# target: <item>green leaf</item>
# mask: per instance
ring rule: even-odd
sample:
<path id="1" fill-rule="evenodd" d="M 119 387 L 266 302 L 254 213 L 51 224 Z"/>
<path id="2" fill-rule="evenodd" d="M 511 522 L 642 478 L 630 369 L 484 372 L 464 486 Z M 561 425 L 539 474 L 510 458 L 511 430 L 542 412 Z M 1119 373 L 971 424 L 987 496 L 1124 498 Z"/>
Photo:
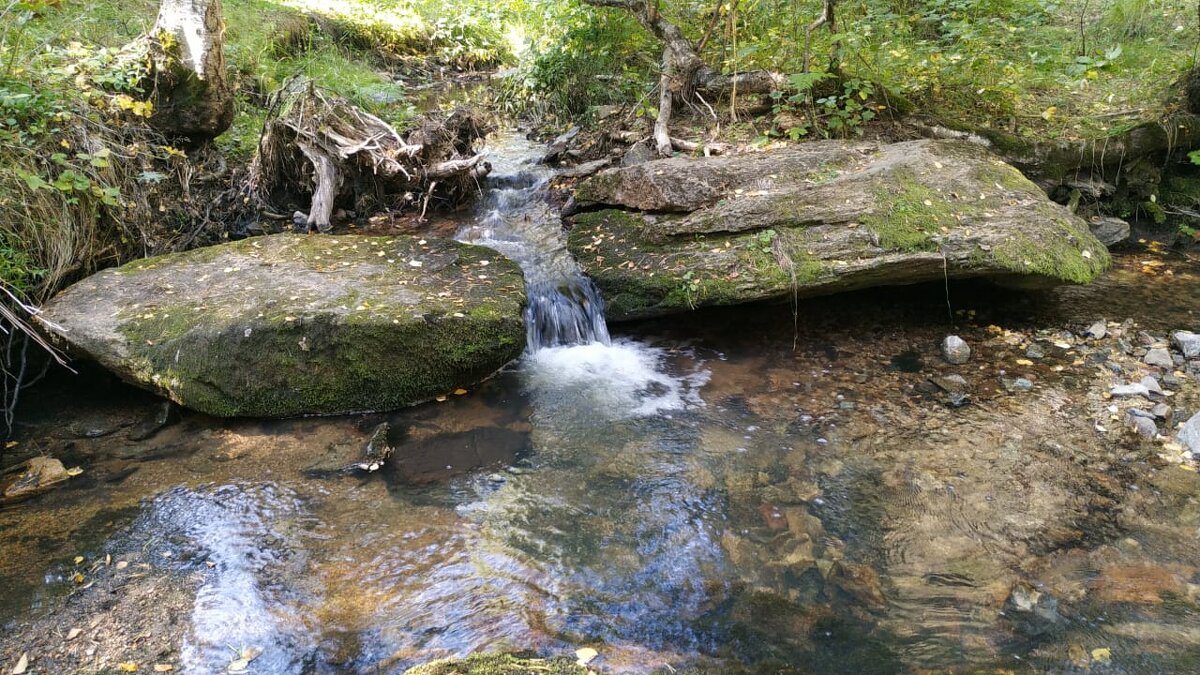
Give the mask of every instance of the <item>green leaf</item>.
<path id="1" fill-rule="evenodd" d="M 41 176 L 24 170 L 18 170 L 17 172 L 20 178 L 25 181 L 28 186 L 31 190 L 48 189 L 51 187 Z"/>

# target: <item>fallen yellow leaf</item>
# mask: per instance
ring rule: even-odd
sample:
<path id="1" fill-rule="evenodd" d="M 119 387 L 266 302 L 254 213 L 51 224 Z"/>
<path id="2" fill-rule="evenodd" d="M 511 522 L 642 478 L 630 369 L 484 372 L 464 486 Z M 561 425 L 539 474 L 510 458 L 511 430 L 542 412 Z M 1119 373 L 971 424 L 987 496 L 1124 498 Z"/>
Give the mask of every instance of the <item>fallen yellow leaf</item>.
<path id="1" fill-rule="evenodd" d="M 1091 654 L 1094 661 L 1101 663 L 1107 663 L 1111 661 L 1111 650 L 1108 648 L 1097 648 L 1092 650 Z"/>
<path id="2" fill-rule="evenodd" d="M 74 559 L 74 564 L 77 565 L 81 564 L 85 560 L 84 556 L 76 556 Z"/>
<path id="3" fill-rule="evenodd" d="M 78 628 L 73 628 L 69 630 L 69 631 L 66 637 L 67 640 L 72 640 L 79 636 L 82 632 L 82 629 Z"/>
<path id="4" fill-rule="evenodd" d="M 465 389 L 460 388 L 453 391 L 454 394 L 460 396 L 467 394 L 469 392 Z"/>
<path id="5" fill-rule="evenodd" d="M 170 672 L 174 670 L 174 666 L 170 664 L 155 664 L 154 668 L 154 672 Z"/>
<path id="6" fill-rule="evenodd" d="M 122 662 L 117 664 L 118 670 L 122 672 L 137 672 L 138 668 L 137 664 L 133 662 Z"/>
<path id="7" fill-rule="evenodd" d="M 598 656 L 598 652 L 592 648 L 581 648 L 576 651 L 575 654 L 577 658 L 577 664 L 584 667 Z"/>

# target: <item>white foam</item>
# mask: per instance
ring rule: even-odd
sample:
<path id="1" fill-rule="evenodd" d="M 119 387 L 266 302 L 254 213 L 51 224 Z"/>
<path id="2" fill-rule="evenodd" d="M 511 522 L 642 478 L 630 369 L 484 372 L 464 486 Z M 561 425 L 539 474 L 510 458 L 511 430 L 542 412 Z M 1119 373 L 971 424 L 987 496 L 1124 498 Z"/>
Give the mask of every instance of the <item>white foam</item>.
<path id="1" fill-rule="evenodd" d="M 526 356 L 524 371 L 526 388 L 542 408 L 564 409 L 582 411 L 603 419 L 621 419 L 654 415 L 665 411 L 704 406 L 698 390 L 709 380 L 710 371 L 700 370 L 686 375 L 672 375 L 665 368 L 666 351 L 629 340 L 618 340 L 609 345 L 599 343 L 545 348 Z"/>

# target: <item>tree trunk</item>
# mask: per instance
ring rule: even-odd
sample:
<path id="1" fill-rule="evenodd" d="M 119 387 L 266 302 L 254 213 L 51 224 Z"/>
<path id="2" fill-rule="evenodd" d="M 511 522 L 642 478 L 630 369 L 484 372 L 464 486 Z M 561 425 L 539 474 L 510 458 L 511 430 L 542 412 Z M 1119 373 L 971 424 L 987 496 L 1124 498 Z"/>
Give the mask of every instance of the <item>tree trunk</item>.
<path id="1" fill-rule="evenodd" d="M 672 150 L 668 132 L 674 99 L 689 102 L 698 94 L 719 97 L 735 91 L 745 94 L 762 94 L 780 89 L 787 80 L 780 74 L 761 70 L 725 75 L 707 65 L 701 58 L 695 45 L 685 36 L 680 28 L 663 17 L 651 0 L 580 0 L 585 4 L 597 7 L 622 9 L 631 13 L 637 21 L 663 43 L 664 51 L 662 67 L 659 115 L 655 129 L 656 143 L 660 154 L 668 156 Z"/>
<path id="2" fill-rule="evenodd" d="M 224 25 L 221 0 L 162 0 L 156 24 L 146 38 L 152 63 L 154 112 L 151 123 L 169 137 L 197 143 L 214 138 L 229 128 L 233 118 L 233 94 L 226 69 L 224 54 Z"/>

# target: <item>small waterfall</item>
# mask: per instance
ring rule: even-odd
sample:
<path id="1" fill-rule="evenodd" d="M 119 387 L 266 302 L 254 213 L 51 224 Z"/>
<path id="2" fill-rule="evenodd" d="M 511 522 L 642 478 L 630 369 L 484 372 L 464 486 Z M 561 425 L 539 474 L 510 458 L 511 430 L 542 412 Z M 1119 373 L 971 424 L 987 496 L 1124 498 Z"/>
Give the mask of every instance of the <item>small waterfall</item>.
<path id="1" fill-rule="evenodd" d="M 487 181 L 485 194 L 477 210 L 473 223 L 458 233 L 458 240 L 490 246 L 518 263 L 525 273 L 529 304 L 526 310 L 528 350 L 532 353 L 544 348 L 598 342 L 609 345 L 610 339 L 605 321 L 603 300 L 592 281 L 584 275 L 563 244 L 560 219 L 548 203 L 548 185 L 553 173 L 545 167 L 535 164 L 541 146 L 510 132 L 492 139 L 491 158 L 493 172 Z"/>

